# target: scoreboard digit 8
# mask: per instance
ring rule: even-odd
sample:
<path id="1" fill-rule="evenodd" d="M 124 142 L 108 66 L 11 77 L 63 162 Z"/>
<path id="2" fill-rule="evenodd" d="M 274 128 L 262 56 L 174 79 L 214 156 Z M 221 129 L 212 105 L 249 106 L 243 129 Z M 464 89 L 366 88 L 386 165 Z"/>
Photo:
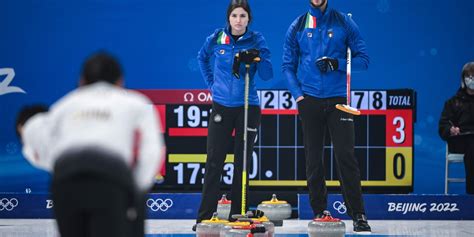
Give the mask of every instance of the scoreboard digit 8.
<path id="1" fill-rule="evenodd" d="M 351 105 L 361 111 L 361 116 L 354 116 L 355 130 L 355 155 L 360 167 L 362 186 L 366 191 L 389 193 L 407 193 L 413 191 L 413 169 L 414 159 L 413 140 L 416 103 L 416 93 L 410 89 L 399 89 L 397 90 L 362 90 L 352 91 Z M 205 171 L 207 129 L 212 100 L 209 90 L 139 90 L 151 99 L 156 109 L 160 113 L 167 149 L 166 175 L 159 188 L 172 191 L 201 190 Z M 300 190 L 306 187 L 304 148 L 301 126 L 295 102 L 287 90 L 260 90 L 258 92 L 261 104 L 262 118 L 252 156 L 248 157 L 250 165 L 249 176 L 250 188 L 278 190 Z M 324 152 L 324 161 L 326 168 L 326 183 L 329 188 L 337 189 L 339 185 L 334 157 L 334 151 L 327 131 Z M 232 184 L 233 164 L 233 148 L 229 147 L 228 153 L 222 173 L 221 182 L 223 186 Z"/>

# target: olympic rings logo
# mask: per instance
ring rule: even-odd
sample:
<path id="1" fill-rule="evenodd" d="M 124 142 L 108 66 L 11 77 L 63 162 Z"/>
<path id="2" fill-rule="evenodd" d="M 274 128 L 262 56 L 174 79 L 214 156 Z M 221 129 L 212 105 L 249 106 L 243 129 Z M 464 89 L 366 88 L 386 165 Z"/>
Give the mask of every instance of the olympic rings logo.
<path id="1" fill-rule="evenodd" d="M 333 208 L 339 212 L 337 213 L 344 214 L 347 212 L 347 209 L 344 203 L 339 201 L 337 201 L 333 203 Z"/>
<path id="2" fill-rule="evenodd" d="M 2 198 L 0 201 L 0 211 L 6 210 L 7 211 L 12 211 L 17 205 L 18 207 L 19 201 L 15 198 L 8 199 L 6 198 Z"/>
<path id="3" fill-rule="evenodd" d="M 159 198 L 155 200 L 150 198 L 150 199 L 147 200 L 146 204 L 151 210 L 155 212 L 159 210 L 164 212 L 166 211 L 173 206 L 173 202 L 172 200 L 167 198 L 167 199 L 164 200 Z"/>

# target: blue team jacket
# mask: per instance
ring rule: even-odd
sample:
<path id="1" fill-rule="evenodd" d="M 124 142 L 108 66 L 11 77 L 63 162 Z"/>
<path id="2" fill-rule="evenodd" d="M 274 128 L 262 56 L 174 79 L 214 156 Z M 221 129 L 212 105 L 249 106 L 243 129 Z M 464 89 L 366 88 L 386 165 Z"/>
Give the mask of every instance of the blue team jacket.
<path id="1" fill-rule="evenodd" d="M 342 96 L 346 96 L 346 64 L 347 47 L 350 47 L 352 52 L 352 71 L 359 71 L 368 69 L 369 59 L 366 50 L 366 45 L 360 34 L 358 27 L 353 20 L 346 15 L 328 7 L 324 13 L 317 8 L 310 7 L 309 12 L 298 17 L 290 26 L 287 32 L 284 45 L 282 71 L 288 83 L 288 88 L 295 99 L 304 94 L 320 98 L 325 98 Z M 339 66 L 338 70 L 325 73 L 323 73 L 315 66 L 315 61 L 324 56 L 338 59 Z"/>
<path id="2" fill-rule="evenodd" d="M 273 77 L 273 71 L 270 59 L 270 52 L 261 33 L 249 30 L 235 42 L 229 31 L 229 27 L 222 29 L 218 29 L 208 37 L 199 52 L 197 58 L 202 75 L 212 93 L 213 101 L 225 106 L 231 107 L 235 107 L 244 105 L 244 91 L 245 65 L 241 63 L 240 70 L 240 80 L 232 75 L 232 68 L 235 54 L 242 50 L 254 48 L 260 50 L 261 61 L 250 66 L 249 105 L 259 105 L 259 99 L 257 93 L 254 77 L 257 70 L 260 78 L 267 81 Z M 214 57 L 214 64 L 212 70 L 211 63 L 211 57 Z"/>

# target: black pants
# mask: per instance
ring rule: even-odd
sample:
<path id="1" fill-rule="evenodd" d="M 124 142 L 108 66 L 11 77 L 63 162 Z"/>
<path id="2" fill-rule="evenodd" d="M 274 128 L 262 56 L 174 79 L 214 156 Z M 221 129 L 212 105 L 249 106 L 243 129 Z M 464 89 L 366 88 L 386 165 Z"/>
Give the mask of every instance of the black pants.
<path id="1" fill-rule="evenodd" d="M 143 236 L 143 219 L 139 220 L 134 213 L 138 213 L 139 218 L 143 218 L 142 209 L 137 208 L 138 200 L 143 201 L 143 198 L 139 198 L 134 186 L 130 170 L 124 162 L 108 154 L 101 152 L 85 150 L 69 152 L 59 158 L 55 165 L 51 188 L 54 205 L 53 209 L 61 237 L 76 237 L 85 236 L 89 237 L 110 236 Z"/>
<path id="2" fill-rule="evenodd" d="M 464 154 L 464 162 L 466 178 L 466 194 L 474 194 L 474 135 L 467 135 L 465 136 L 459 136 L 452 139 L 448 142 L 449 146 L 449 152 L 462 153 Z"/>
<path id="3" fill-rule="evenodd" d="M 341 97 L 322 99 L 309 96 L 305 96 L 303 100 L 298 103 L 299 114 L 302 122 L 305 148 L 306 166 L 306 172 L 311 206 L 315 215 L 316 215 L 327 209 L 327 190 L 325 182 L 325 174 L 323 160 L 323 153 L 325 134 L 327 127 L 334 147 L 336 164 L 338 168 L 338 173 L 341 185 L 342 194 L 348 211 L 348 215 L 352 217 L 357 213 L 365 213 L 361 190 L 360 173 L 358 163 L 354 155 L 354 126 L 353 115 L 341 111 L 335 108 L 335 104 L 345 104 L 346 99 Z"/>
<path id="4" fill-rule="evenodd" d="M 231 198 L 232 202 L 230 215 L 241 213 L 242 180 L 243 160 L 243 153 L 244 111 L 244 107 L 225 107 L 214 102 L 211 115 L 209 119 L 209 129 L 207 141 L 207 156 L 202 194 L 202 199 L 199 210 L 197 220 L 198 223 L 203 220 L 210 219 L 217 208 L 217 203 L 219 198 L 220 186 L 220 180 L 223 169 L 224 163 L 232 138 L 232 132 L 235 127 L 234 156 L 234 164 L 233 177 L 231 191 Z M 261 113 L 259 106 L 249 106 L 248 121 L 248 128 L 247 159 L 252 156 L 254 142 L 260 122 Z M 249 165 L 246 166 L 248 171 Z"/>

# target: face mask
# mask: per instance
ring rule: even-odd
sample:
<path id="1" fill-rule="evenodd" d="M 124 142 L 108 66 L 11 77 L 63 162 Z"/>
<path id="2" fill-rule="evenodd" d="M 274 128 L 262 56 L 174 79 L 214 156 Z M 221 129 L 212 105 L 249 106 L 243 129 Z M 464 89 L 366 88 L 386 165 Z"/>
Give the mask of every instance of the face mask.
<path id="1" fill-rule="evenodd" d="M 474 77 L 472 76 L 468 77 L 465 77 L 464 80 L 465 83 L 467 88 L 472 89 L 470 90 L 474 90 Z"/>

